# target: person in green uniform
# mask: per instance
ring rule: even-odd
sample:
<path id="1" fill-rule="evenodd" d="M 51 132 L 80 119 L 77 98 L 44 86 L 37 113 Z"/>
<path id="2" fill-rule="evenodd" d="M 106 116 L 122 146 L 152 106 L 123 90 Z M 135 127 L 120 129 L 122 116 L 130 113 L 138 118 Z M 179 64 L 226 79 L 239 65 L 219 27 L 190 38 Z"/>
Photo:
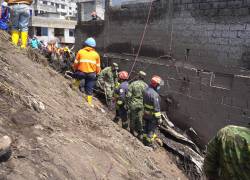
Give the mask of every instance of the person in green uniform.
<path id="1" fill-rule="evenodd" d="M 204 162 L 204 171 L 206 175 L 209 180 L 250 180 L 250 127 L 243 127 L 230 125 L 223 128 L 218 132 L 216 136 L 212 139 L 208 145 L 207 152 Z"/>

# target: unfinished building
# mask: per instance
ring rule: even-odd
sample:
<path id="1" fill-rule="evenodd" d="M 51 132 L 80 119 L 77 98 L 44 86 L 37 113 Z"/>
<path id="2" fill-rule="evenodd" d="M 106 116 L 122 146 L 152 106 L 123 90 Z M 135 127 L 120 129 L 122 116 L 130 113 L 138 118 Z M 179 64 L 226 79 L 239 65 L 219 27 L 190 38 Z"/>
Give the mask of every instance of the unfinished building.
<path id="1" fill-rule="evenodd" d="M 199 135 L 199 142 L 205 143 L 221 128 L 228 124 L 245 125 L 250 122 L 250 25 L 249 21 L 250 15 L 249 11 L 250 5 L 250 1 L 220 0 L 217 1 L 213 0 L 152 0 L 140 2 L 136 1 L 123 2 L 122 6 L 110 6 L 109 1 L 106 1 L 105 21 L 95 22 L 85 22 L 79 21 L 76 27 L 76 47 L 80 48 L 83 40 L 89 36 L 94 36 L 97 41 L 99 51 L 103 53 L 103 62 L 110 62 L 114 61 L 119 63 L 122 69 L 130 71 L 134 61 L 136 64 L 133 70 L 133 74 L 140 70 L 145 70 L 148 74 L 148 79 L 155 74 L 159 75 L 166 81 L 165 86 L 161 91 L 163 108 L 168 114 L 172 121 L 185 130 L 192 127 Z M 135 62 L 135 58 L 141 43 L 142 45 L 139 54 L 139 58 Z M 142 35 L 145 29 L 145 36 L 142 41 Z M 146 24 L 148 15 L 150 20 Z"/>

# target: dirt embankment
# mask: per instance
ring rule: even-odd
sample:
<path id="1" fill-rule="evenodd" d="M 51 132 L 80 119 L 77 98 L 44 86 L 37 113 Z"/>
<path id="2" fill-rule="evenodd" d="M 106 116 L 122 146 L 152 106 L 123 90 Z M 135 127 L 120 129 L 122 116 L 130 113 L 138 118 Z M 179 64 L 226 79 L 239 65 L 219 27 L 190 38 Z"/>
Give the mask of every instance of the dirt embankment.
<path id="1" fill-rule="evenodd" d="M 0 31 L 0 135 L 8 135 L 13 139 L 13 143 L 12 147 L 13 151 L 12 158 L 8 161 L 0 164 L 0 179 L 20 180 L 55 179 L 84 179 L 88 180 L 95 179 L 171 179 L 187 179 L 162 149 L 155 152 L 145 147 L 135 138 L 112 122 L 109 115 L 100 110 L 105 109 L 97 99 L 94 100 L 95 108 L 89 108 L 87 104 L 83 101 L 82 94 L 69 88 L 69 81 L 42 63 L 36 62 L 38 57 L 29 50 L 29 57 L 26 50 L 21 50 L 12 46 L 9 42 L 9 36 Z M 44 62 L 43 57 L 39 57 L 40 61 Z"/>

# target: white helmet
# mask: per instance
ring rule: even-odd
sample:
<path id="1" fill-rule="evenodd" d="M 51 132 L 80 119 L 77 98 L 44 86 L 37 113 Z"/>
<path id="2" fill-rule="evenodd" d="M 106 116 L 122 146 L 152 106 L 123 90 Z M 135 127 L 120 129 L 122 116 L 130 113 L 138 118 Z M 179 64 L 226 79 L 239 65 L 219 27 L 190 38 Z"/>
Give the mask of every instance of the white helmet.
<path id="1" fill-rule="evenodd" d="M 8 3 L 6 2 L 2 2 L 2 6 L 5 7 L 9 6 L 8 5 Z"/>

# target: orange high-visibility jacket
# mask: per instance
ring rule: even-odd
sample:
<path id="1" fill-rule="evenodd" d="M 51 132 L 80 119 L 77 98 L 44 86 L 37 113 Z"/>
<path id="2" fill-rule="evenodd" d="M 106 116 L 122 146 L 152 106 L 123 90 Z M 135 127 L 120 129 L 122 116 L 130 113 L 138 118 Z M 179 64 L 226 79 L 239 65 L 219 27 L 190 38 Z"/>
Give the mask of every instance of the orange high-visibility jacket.
<path id="1" fill-rule="evenodd" d="M 74 64 L 74 69 L 85 73 L 90 73 L 94 72 L 97 74 L 99 74 L 101 70 L 100 63 L 100 57 L 98 53 L 93 48 L 89 47 L 86 47 L 78 51 Z"/>

